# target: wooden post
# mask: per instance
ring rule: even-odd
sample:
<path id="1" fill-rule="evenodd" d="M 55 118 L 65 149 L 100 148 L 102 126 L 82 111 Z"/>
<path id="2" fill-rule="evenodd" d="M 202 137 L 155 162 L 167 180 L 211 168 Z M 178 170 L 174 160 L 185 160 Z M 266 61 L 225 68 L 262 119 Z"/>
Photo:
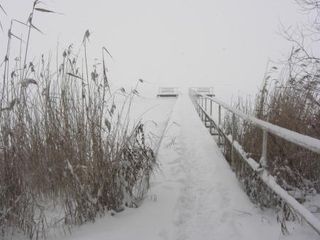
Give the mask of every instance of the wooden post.
<path id="1" fill-rule="evenodd" d="M 235 123 L 236 125 L 235 119 L 235 115 L 233 112 L 232 117 L 232 139 L 231 154 L 231 165 L 233 168 L 235 164 L 234 161 L 235 161 L 234 156 L 234 149 L 235 133 L 236 135 L 235 130 L 236 132 L 235 126 L 236 128 Z"/>
<path id="2" fill-rule="evenodd" d="M 222 144 L 221 139 L 220 124 L 221 126 L 221 105 L 219 105 L 218 108 L 218 130 L 217 128 L 218 132 L 218 144 L 220 145 Z"/>
<path id="3" fill-rule="evenodd" d="M 268 134 L 266 130 L 264 128 L 263 130 L 263 134 L 262 149 L 262 153 L 260 161 L 260 165 L 264 168 L 268 167 L 267 166 L 267 136 Z"/>
<path id="4" fill-rule="evenodd" d="M 205 98 L 205 111 L 207 111 L 207 98 Z"/>
<path id="5" fill-rule="evenodd" d="M 210 118 L 211 116 L 210 125 L 210 134 L 214 134 L 212 132 L 213 127 L 212 112 L 212 101 L 210 98 Z"/>

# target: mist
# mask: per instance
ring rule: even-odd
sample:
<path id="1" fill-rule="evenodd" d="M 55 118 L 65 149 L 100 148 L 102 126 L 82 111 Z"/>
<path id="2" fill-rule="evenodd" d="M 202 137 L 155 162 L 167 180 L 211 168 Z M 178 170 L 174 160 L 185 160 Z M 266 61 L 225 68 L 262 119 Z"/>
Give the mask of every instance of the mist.
<path id="1" fill-rule="evenodd" d="M 34 31 L 31 36 L 31 56 L 29 60 L 39 59 L 42 53 L 55 59 L 55 55 L 72 44 L 76 47 L 81 45 L 84 33 L 87 29 L 90 31 L 89 58 L 93 59 L 101 57 L 101 47 L 105 46 L 112 54 L 114 60 L 108 59 L 112 85 L 116 88 L 122 86 L 129 88 L 140 78 L 145 79 L 145 84 L 140 87 L 141 95 L 151 97 L 155 95 L 159 86 L 175 86 L 179 87 L 204 86 L 211 86 L 215 88 L 215 95 L 228 102 L 238 96 L 254 96 L 261 84 L 268 62 L 285 59 L 291 47 L 290 43 L 281 36 L 281 25 L 287 27 L 306 21 L 307 17 L 302 14 L 294 1 L 287 0 L 281 1 L 274 0 L 261 2 L 252 0 L 236 1 L 213 1 L 203 0 L 199 1 L 177 0 L 151 1 L 147 0 L 127 1 L 103 0 L 81 1 L 71 0 L 67 1 L 57 0 L 48 0 L 42 5 L 46 8 L 54 11 L 58 14 L 48 14 L 37 12 L 34 18 L 36 25 L 44 34 Z M 32 1 L 6 0 L 1 2 L 9 15 L 1 15 L 1 19 L 4 30 L 0 35 L 1 49 L 1 56 L 4 56 L 7 29 L 11 18 L 26 22 L 32 6 Z M 26 34 L 25 29 L 16 26 L 16 34 Z"/>

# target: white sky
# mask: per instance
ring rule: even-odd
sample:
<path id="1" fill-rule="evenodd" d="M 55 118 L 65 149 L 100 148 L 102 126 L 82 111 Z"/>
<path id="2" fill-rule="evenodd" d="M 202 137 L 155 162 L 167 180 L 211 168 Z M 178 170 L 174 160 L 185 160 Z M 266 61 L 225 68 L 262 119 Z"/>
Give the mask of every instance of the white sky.
<path id="1" fill-rule="evenodd" d="M 152 95 L 157 91 L 157 87 L 165 85 L 180 86 L 214 86 L 217 96 L 227 101 L 233 96 L 250 94 L 254 95 L 261 84 L 268 59 L 277 60 L 284 57 L 291 45 L 278 34 L 280 21 L 286 26 L 295 25 L 304 18 L 293 0 L 175 0 L 92 0 L 88 1 L 74 0 L 43 0 L 47 6 L 41 6 L 64 14 L 57 15 L 38 13 L 34 18 L 34 24 L 46 33 L 44 35 L 34 32 L 32 36 L 31 56 L 37 57 L 42 53 L 55 53 L 56 46 L 59 39 L 60 47 L 67 46 L 71 43 L 80 44 L 86 29 L 92 31 L 90 58 L 100 57 L 100 46 L 106 46 L 115 58 L 114 62 L 109 62 L 113 83 L 117 85 L 132 86 L 138 78 L 142 78 L 150 82 L 141 89 L 144 95 Z M 0 0 L 8 13 L 8 17 L 0 15 L 1 22 L 7 27 L 10 16 L 26 22 L 33 0 Z M 0 33 L 0 57 L 4 57 L 4 49 L 6 41 L 6 33 Z"/>

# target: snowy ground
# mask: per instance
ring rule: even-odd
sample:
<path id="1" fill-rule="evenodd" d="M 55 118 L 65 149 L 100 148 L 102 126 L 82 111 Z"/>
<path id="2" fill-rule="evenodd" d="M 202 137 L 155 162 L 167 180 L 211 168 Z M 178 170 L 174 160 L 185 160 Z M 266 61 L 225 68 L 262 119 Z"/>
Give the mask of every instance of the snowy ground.
<path id="1" fill-rule="evenodd" d="M 263 239 L 269 240 L 274 239 L 319 239 L 318 235 L 306 224 L 301 225 L 294 223 L 289 223 L 290 235 L 282 235 L 280 226 L 276 221 L 276 217 L 273 211 L 262 211 L 252 204 L 241 188 L 234 174 L 220 152 L 217 146 L 197 116 L 187 95 L 183 94 L 174 105 L 175 100 L 151 100 L 155 102 L 160 101 L 160 107 L 155 111 L 145 115 L 158 122 L 157 126 L 165 126 L 165 118 L 170 115 L 172 104 L 174 107 L 167 131 L 160 148 L 158 158 L 159 166 L 152 179 L 151 188 L 140 208 L 136 209 L 128 209 L 114 216 L 105 216 L 94 223 L 90 223 L 80 227 L 74 227 L 71 236 L 51 236 L 51 239 L 78 240 L 93 240 L 97 239 L 126 240 L 153 240 L 216 239 L 244 239 L 248 240 Z"/>

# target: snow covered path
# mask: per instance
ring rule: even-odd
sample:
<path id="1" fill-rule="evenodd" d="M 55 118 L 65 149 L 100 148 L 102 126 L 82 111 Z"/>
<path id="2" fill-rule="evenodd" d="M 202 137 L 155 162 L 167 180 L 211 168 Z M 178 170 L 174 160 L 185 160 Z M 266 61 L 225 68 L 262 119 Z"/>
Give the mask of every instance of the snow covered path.
<path id="1" fill-rule="evenodd" d="M 254 206 L 242 190 L 235 176 L 219 150 L 213 139 L 205 128 L 194 110 L 189 98 L 186 94 L 179 97 L 175 106 L 166 136 L 161 145 L 158 158 L 159 166 L 151 183 L 151 188 L 142 206 L 137 209 L 127 209 L 123 212 L 112 217 L 106 216 L 94 223 L 73 229 L 72 235 L 65 238 L 69 240 L 74 239 L 83 239 L 140 240 L 179 240 L 190 239 L 204 240 L 215 239 L 219 240 L 228 239 L 246 240 L 265 239 L 320 239 L 307 225 L 292 224 L 288 228 L 293 230 L 290 235 L 283 235 L 272 211 L 262 211 Z"/>

